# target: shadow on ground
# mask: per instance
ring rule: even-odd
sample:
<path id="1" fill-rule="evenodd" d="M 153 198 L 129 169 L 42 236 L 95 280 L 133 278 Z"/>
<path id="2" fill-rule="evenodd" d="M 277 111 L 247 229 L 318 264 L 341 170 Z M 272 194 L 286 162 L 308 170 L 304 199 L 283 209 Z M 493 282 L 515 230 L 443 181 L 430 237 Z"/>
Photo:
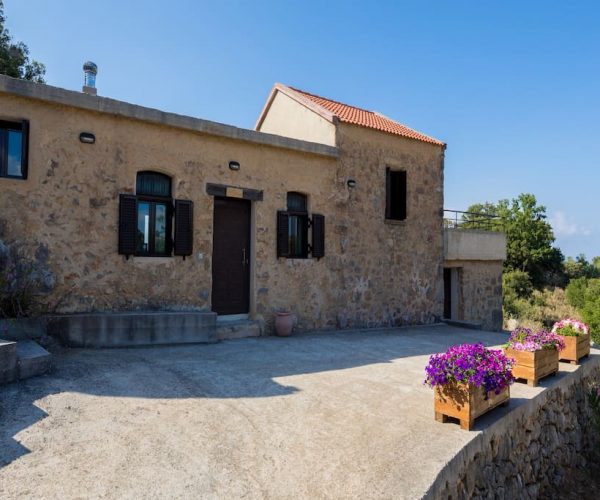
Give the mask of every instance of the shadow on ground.
<path id="1" fill-rule="evenodd" d="M 411 385 L 422 384 L 425 359 L 419 357 L 442 351 L 456 343 L 483 341 L 487 345 L 497 345 L 506 341 L 507 335 L 442 326 L 307 334 L 284 338 L 272 337 L 226 341 L 219 344 L 117 349 L 66 349 L 55 355 L 53 372 L 48 375 L 0 388 L 0 468 L 29 451 L 13 438 L 21 431 L 47 416 L 35 403 L 46 396 L 63 392 L 75 392 L 99 396 L 133 398 L 263 398 L 287 396 L 296 393 L 299 389 L 276 381 L 281 377 L 347 369 L 380 363 L 401 362 L 406 364 L 406 372 Z M 477 425 L 488 425 L 484 419 Z"/>

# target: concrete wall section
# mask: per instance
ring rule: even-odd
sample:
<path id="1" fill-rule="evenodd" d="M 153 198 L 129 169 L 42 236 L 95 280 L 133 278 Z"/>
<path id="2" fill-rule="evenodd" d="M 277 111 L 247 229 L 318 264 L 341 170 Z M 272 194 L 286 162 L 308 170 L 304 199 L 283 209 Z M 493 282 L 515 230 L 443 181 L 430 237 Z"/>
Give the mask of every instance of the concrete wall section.
<path id="1" fill-rule="evenodd" d="M 481 322 L 484 329 L 495 331 L 502 330 L 503 317 L 502 312 L 502 279 L 503 261 L 445 261 L 444 266 L 459 270 L 454 274 L 458 279 L 458 315 L 455 319 Z"/>
<path id="2" fill-rule="evenodd" d="M 334 124 L 307 107 L 300 105 L 293 99 L 280 91 L 275 91 L 271 104 L 258 130 L 262 132 L 281 135 L 287 137 L 335 146 L 335 137 L 336 129 Z"/>
<path id="3" fill-rule="evenodd" d="M 504 233 L 488 231 L 452 229 L 444 229 L 444 254 L 446 260 L 486 260 L 497 261 L 506 259 L 506 236 Z"/>

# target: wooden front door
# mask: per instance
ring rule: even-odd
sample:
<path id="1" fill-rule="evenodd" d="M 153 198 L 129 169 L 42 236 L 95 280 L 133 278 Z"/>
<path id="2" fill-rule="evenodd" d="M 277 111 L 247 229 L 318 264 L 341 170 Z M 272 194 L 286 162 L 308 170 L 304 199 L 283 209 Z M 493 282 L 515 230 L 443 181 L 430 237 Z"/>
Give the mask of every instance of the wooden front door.
<path id="1" fill-rule="evenodd" d="M 212 263 L 212 310 L 221 315 L 249 313 L 250 217 L 250 201 L 240 199 L 215 197 L 214 202 L 213 248 Z"/>

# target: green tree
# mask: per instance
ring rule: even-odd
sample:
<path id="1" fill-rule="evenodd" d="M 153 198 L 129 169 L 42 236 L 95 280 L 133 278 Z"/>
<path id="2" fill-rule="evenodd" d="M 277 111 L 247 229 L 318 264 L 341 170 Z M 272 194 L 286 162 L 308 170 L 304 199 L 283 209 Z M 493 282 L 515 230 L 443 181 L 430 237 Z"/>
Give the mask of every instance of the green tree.
<path id="1" fill-rule="evenodd" d="M 567 258 L 563 265 L 565 274 L 568 280 L 571 280 L 584 277 L 587 278 L 596 278 L 600 277 L 600 268 L 593 264 L 587 261 L 584 254 L 580 254 L 574 260 L 571 256 Z M 599 265 L 600 262 L 596 261 Z"/>
<path id="2" fill-rule="evenodd" d="M 552 228 L 547 219 L 545 207 L 537 204 L 537 200 L 533 194 L 524 193 L 512 200 L 500 200 L 497 204 L 489 203 L 471 205 L 467 211 L 471 212 L 496 215 L 499 220 L 492 224 L 490 229 L 505 232 L 507 237 L 507 258 L 504 264 L 505 271 L 521 271 L 527 273 L 531 279 L 532 284 L 537 288 L 543 288 L 544 286 L 562 284 L 563 279 L 563 255 L 559 248 L 552 246 L 555 240 Z"/>
<path id="3" fill-rule="evenodd" d="M 37 82 L 44 83 L 45 67 L 43 64 L 29 59 L 29 48 L 22 42 L 14 42 L 8 31 L 5 27 L 4 6 L 2 0 L 0 0 L 0 73 L 13 77 Z"/>

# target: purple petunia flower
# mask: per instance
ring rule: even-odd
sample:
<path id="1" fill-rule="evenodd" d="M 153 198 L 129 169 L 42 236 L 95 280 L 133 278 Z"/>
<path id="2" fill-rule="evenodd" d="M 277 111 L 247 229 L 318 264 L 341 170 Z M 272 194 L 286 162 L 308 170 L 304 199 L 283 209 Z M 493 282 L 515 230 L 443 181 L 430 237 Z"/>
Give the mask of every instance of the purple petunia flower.
<path id="1" fill-rule="evenodd" d="M 431 356 L 425 369 L 426 373 L 425 383 L 431 387 L 442 385 L 453 382 L 457 382 L 473 384 L 479 387 L 483 386 L 486 393 L 492 391 L 497 394 L 515 381 L 512 372 L 513 360 L 506 357 L 501 350 L 488 349 L 481 343 L 475 344 L 464 344 L 451 347 L 443 354 L 435 354 Z"/>

